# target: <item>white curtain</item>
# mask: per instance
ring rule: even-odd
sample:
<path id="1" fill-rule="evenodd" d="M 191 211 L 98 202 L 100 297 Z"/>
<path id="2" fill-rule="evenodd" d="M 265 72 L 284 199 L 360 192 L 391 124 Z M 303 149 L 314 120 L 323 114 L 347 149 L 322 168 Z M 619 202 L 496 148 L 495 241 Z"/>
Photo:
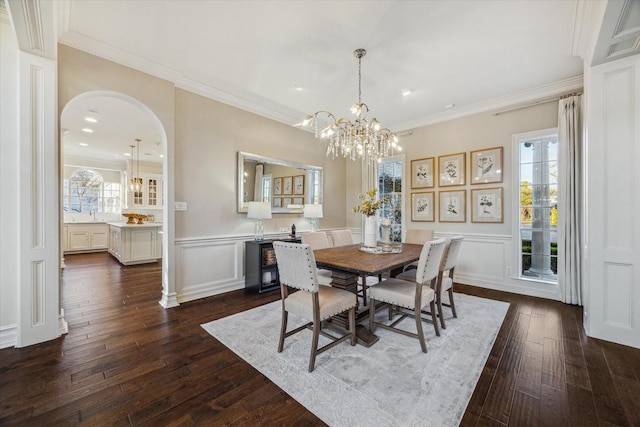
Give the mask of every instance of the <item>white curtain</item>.
<path id="1" fill-rule="evenodd" d="M 582 213 L 583 209 L 583 152 L 582 95 L 566 97 L 560 100 L 559 105 L 558 119 L 559 169 L 565 178 L 559 181 L 558 215 L 558 282 L 562 295 L 562 299 L 565 303 L 583 305 L 582 272 L 582 250 L 583 238 L 582 234 L 583 220 Z"/>
<path id="2" fill-rule="evenodd" d="M 255 174 L 254 195 L 254 201 L 260 201 L 260 202 L 264 201 L 263 192 L 263 188 L 262 184 L 264 165 L 262 164 L 256 164 Z"/>

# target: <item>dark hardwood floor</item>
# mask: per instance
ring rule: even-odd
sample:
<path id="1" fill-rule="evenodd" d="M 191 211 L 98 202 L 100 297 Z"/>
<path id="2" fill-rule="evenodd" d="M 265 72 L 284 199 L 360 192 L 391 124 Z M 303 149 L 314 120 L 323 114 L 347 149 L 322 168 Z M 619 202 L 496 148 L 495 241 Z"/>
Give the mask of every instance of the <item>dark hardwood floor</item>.
<path id="1" fill-rule="evenodd" d="M 70 333 L 56 340 L 20 349 L 11 348 L 0 350 L 0 425 L 41 426 L 87 423 L 93 425 L 279 425 L 311 426 L 324 425 L 320 420 L 203 330 L 200 324 L 279 299 L 278 292 L 260 296 L 237 291 L 184 304 L 166 311 L 158 303 L 161 291 L 160 264 L 123 267 L 106 253 L 66 256 L 61 297 Z M 640 350 L 588 338 L 582 328 L 581 309 L 556 302 L 456 284 L 456 291 L 510 302 L 511 306 L 462 420 L 462 425 L 560 426 L 569 425 L 640 426 Z"/>

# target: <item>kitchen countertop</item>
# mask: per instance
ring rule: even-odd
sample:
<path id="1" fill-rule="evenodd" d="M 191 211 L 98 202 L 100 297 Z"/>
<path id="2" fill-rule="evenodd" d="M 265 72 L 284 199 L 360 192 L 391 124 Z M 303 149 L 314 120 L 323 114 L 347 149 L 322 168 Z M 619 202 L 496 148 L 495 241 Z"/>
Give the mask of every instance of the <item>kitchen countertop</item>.
<path id="1" fill-rule="evenodd" d="M 126 228 L 133 227 L 131 228 L 153 227 L 161 227 L 164 225 L 160 222 L 145 222 L 142 224 L 128 224 L 125 222 L 108 222 L 109 225 L 112 225 L 117 227 Z"/>

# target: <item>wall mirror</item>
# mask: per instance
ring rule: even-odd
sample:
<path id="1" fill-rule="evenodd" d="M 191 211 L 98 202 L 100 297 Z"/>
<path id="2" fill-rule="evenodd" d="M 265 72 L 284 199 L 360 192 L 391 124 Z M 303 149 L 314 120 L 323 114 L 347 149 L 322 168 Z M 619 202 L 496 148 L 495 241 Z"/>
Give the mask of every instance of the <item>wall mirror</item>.
<path id="1" fill-rule="evenodd" d="M 322 203 L 322 194 L 323 172 L 322 167 L 310 165 L 243 152 L 238 152 L 238 212 L 247 213 L 249 201 L 268 201 L 272 208 L 272 213 L 301 213 L 304 204 Z"/>

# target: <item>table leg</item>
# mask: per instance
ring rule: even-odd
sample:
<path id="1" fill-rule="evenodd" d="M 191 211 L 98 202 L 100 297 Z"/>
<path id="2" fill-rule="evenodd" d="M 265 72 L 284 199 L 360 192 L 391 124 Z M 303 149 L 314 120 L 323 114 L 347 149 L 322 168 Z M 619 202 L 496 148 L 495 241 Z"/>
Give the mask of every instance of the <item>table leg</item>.
<path id="1" fill-rule="evenodd" d="M 333 271 L 331 286 L 346 290 L 357 295 L 357 289 L 358 275 L 352 273 L 340 271 Z M 368 328 L 360 324 L 356 324 L 356 333 L 359 344 L 369 347 L 379 340 L 377 336 L 370 332 Z M 348 318 L 346 312 L 332 317 L 331 322 L 331 326 L 343 333 L 348 330 Z M 368 309 L 358 307 L 356 315 L 356 322 L 366 319 L 368 315 Z"/>

